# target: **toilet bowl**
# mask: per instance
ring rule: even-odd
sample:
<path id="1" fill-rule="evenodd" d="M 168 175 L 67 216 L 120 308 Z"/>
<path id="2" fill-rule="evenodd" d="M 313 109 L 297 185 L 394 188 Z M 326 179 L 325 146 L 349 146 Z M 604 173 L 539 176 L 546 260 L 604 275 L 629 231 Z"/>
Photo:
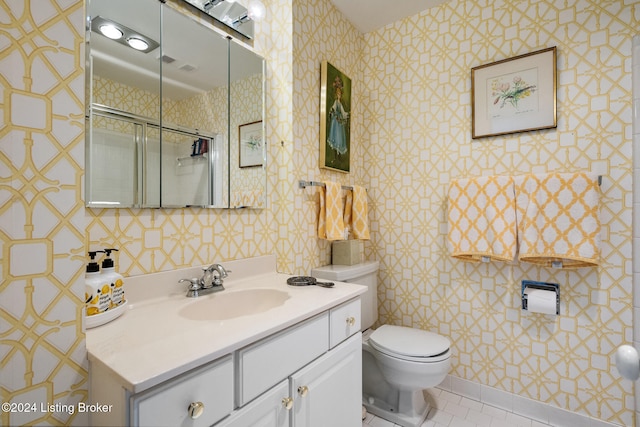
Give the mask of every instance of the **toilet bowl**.
<path id="1" fill-rule="evenodd" d="M 369 412 L 403 427 L 416 427 L 421 425 L 426 417 L 430 408 L 423 395 L 423 390 L 437 386 L 444 380 L 450 369 L 450 357 L 451 353 L 449 340 L 437 334 L 417 329 L 399 326 L 383 325 L 378 330 L 367 330 L 363 336 L 363 403 Z"/>
<path id="2" fill-rule="evenodd" d="M 361 296 L 362 306 L 363 348 L 362 372 L 363 382 L 363 404 L 370 413 L 404 427 L 417 427 L 421 425 L 428 414 L 429 406 L 424 397 L 423 390 L 437 386 L 446 378 L 450 368 L 450 341 L 445 337 L 435 333 L 414 328 L 400 326 L 384 325 L 375 330 L 369 329 L 377 318 L 377 279 L 378 261 L 348 266 L 333 265 L 312 269 L 312 276 L 328 280 L 341 281 L 365 285 L 369 289 Z"/>

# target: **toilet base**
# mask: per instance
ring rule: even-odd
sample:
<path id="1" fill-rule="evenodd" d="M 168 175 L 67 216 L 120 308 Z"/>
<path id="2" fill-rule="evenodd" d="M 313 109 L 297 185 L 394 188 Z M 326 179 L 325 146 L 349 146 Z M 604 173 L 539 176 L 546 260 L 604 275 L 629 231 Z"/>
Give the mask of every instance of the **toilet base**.
<path id="1" fill-rule="evenodd" d="M 429 404 L 425 400 L 422 390 L 417 391 L 398 391 L 397 402 L 401 407 L 392 405 L 382 399 L 377 398 L 370 396 L 363 395 L 363 404 L 367 411 L 379 417 L 403 427 L 420 427 L 426 418 L 430 408 Z"/>

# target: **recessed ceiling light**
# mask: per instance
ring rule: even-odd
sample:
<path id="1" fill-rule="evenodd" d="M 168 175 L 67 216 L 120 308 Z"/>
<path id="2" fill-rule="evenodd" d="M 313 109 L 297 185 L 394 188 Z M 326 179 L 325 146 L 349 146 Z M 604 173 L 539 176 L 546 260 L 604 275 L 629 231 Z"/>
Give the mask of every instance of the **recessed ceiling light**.
<path id="1" fill-rule="evenodd" d="M 111 39 L 112 39 L 116 40 L 121 38 L 124 34 L 120 29 L 115 26 L 111 24 L 104 24 L 99 27 L 100 32 L 105 36 Z"/>
<path id="2" fill-rule="evenodd" d="M 127 43 L 133 48 L 137 50 L 143 51 L 147 49 L 149 47 L 148 43 L 143 40 L 139 38 L 132 37 L 127 39 Z"/>
<path id="3" fill-rule="evenodd" d="M 116 42 L 137 50 L 141 52 L 148 53 L 156 49 L 160 45 L 155 40 L 141 33 L 115 21 L 100 16 L 96 16 L 91 19 L 91 31 L 111 39 Z"/>

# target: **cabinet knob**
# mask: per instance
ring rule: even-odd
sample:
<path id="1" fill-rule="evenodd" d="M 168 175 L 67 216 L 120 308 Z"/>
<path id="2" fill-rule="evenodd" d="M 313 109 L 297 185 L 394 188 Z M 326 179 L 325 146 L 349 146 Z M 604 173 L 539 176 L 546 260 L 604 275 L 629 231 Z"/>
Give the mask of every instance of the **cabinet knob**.
<path id="1" fill-rule="evenodd" d="M 349 326 L 355 326 L 356 321 L 355 317 L 351 316 L 347 318 L 346 321 Z"/>
<path id="2" fill-rule="evenodd" d="M 190 418 L 195 419 L 199 418 L 204 412 L 204 404 L 201 402 L 193 402 L 188 406 L 188 411 Z"/>
<path id="3" fill-rule="evenodd" d="M 288 410 L 292 410 L 291 409 L 293 406 L 293 398 L 289 397 L 287 397 L 282 399 L 282 406 Z"/>
<path id="4" fill-rule="evenodd" d="M 309 390 L 307 386 L 300 386 L 299 388 L 298 386 L 298 391 L 299 395 L 303 397 L 306 396 Z"/>

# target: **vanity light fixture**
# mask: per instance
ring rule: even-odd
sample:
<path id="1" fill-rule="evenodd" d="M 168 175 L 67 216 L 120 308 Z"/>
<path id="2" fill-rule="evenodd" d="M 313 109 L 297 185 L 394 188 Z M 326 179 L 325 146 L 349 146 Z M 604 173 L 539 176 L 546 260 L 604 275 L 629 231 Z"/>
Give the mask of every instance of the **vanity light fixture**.
<path id="1" fill-rule="evenodd" d="M 253 21 L 259 21 L 263 19 L 266 13 L 266 8 L 264 4 L 261 0 L 182 0 L 188 3 L 209 15 L 218 21 L 250 39 L 254 37 L 254 30 Z"/>
<path id="2" fill-rule="evenodd" d="M 252 0 L 248 3 L 247 12 L 239 16 L 234 20 L 232 22 L 232 26 L 236 27 L 250 20 L 255 21 L 259 21 L 263 19 L 267 10 L 261 0 Z"/>
<path id="3" fill-rule="evenodd" d="M 119 43 L 145 53 L 150 52 L 158 47 L 160 45 L 156 41 L 140 33 L 114 21 L 98 16 L 97 16 L 91 19 L 91 30 Z"/>
<path id="4" fill-rule="evenodd" d="M 204 10 L 208 12 L 211 9 L 217 5 L 224 1 L 225 0 L 207 0 L 203 5 Z"/>
<path id="5" fill-rule="evenodd" d="M 254 21 L 259 21 L 263 19 L 266 13 L 266 9 L 264 5 L 261 0 L 250 0 L 247 7 L 247 12 L 248 18 Z"/>

